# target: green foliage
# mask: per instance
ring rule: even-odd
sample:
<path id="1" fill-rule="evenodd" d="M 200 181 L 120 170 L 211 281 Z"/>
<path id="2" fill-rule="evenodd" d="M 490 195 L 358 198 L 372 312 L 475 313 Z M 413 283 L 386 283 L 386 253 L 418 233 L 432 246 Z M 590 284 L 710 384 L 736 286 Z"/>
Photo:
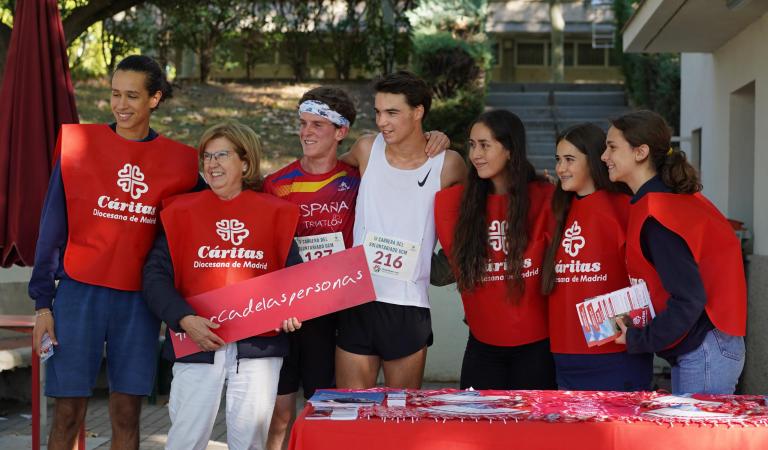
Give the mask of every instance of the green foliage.
<path id="1" fill-rule="evenodd" d="M 393 72 L 396 65 L 407 61 L 410 50 L 410 41 L 408 35 L 410 24 L 406 15 L 414 6 L 415 1 L 391 0 L 367 0 L 365 17 L 367 41 L 366 45 L 368 56 L 366 68 L 376 73 L 387 74 Z"/>
<path id="2" fill-rule="evenodd" d="M 140 52 L 140 48 L 158 48 L 156 18 L 159 10 L 150 6 L 145 5 L 128 10 L 102 21 L 100 41 L 102 57 L 105 63 L 107 73 L 111 73 L 119 60 L 131 54 Z"/>
<path id="3" fill-rule="evenodd" d="M 276 13 L 272 20 L 279 39 L 282 44 L 285 54 L 292 69 L 295 81 L 301 82 L 307 79 L 309 75 L 308 55 L 314 36 L 310 33 L 315 30 L 321 12 L 322 0 L 276 0 L 272 2 Z"/>
<path id="4" fill-rule="evenodd" d="M 334 8 L 328 8 L 327 12 L 328 16 L 325 22 L 325 30 L 328 36 L 317 49 L 332 62 L 336 71 L 337 80 L 349 80 L 352 68 L 364 65 L 367 55 L 367 48 L 368 38 L 364 29 L 364 22 L 366 2 L 359 0 L 347 0 L 343 11 L 336 17 Z"/>
<path id="5" fill-rule="evenodd" d="M 459 91 L 474 90 L 482 91 L 483 85 L 482 81 L 484 72 L 490 67 L 491 55 L 490 48 L 484 43 L 477 43 L 471 44 L 465 41 L 455 39 L 448 32 L 440 32 L 435 34 L 418 34 L 413 37 L 414 53 L 414 69 L 432 87 L 434 95 L 439 99 L 447 99 L 455 96 Z"/>
<path id="6" fill-rule="evenodd" d="M 439 130 L 447 134 L 451 139 L 452 147 L 464 155 L 466 154 L 466 144 L 468 140 L 469 126 L 482 112 L 484 108 L 484 95 L 480 94 L 474 90 L 460 90 L 452 97 L 445 99 L 434 99 L 431 109 L 424 122 L 424 128 L 428 130 Z"/>
<path id="7" fill-rule="evenodd" d="M 431 87 L 435 95 L 432 109 L 425 122 L 426 128 L 443 130 L 450 138 L 454 147 L 460 151 L 465 149 L 469 124 L 483 111 L 485 94 L 485 73 L 490 67 L 492 57 L 490 48 L 484 29 L 488 3 L 484 0 L 422 0 L 414 10 L 406 13 L 413 26 L 412 33 L 414 69 Z"/>
<path id="8" fill-rule="evenodd" d="M 618 46 L 616 55 L 621 64 L 626 81 L 626 86 L 633 104 L 638 107 L 650 109 L 657 112 L 663 116 L 674 130 L 679 131 L 680 107 L 680 57 L 678 53 L 638 54 L 624 54 Z M 614 13 L 618 23 L 617 30 L 617 42 L 621 42 L 621 31 L 633 12 L 633 6 L 637 4 L 638 0 L 614 0 Z"/>
<path id="9" fill-rule="evenodd" d="M 467 40 L 471 40 L 476 36 L 484 34 L 484 26 L 487 16 L 487 0 L 421 0 L 418 7 L 406 13 L 411 25 L 415 32 L 423 34 L 432 34 L 448 31 L 455 37 Z"/>
<path id="10" fill-rule="evenodd" d="M 231 38 L 236 33 L 236 25 L 248 11 L 244 2 L 237 0 L 210 0 L 205 2 L 174 0 L 163 3 L 161 7 L 168 19 L 166 29 L 170 34 L 173 43 L 178 47 L 191 49 L 195 51 L 198 57 L 200 71 L 199 76 L 200 81 L 204 83 L 208 81 L 212 64 L 217 56 L 217 47 L 224 39 Z"/>
<path id="11" fill-rule="evenodd" d="M 107 74 L 107 68 L 106 63 L 102 56 L 101 49 L 102 23 L 100 22 L 88 28 L 87 32 L 74 40 L 67 50 L 69 60 L 71 76 L 75 79 L 86 79 L 98 77 Z"/>

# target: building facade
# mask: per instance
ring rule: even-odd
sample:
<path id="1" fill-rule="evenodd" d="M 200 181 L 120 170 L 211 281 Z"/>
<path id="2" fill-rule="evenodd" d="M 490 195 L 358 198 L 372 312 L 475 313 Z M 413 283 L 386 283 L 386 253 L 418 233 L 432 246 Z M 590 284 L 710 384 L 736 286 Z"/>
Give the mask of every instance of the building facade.
<path id="1" fill-rule="evenodd" d="M 491 79 L 498 82 L 545 82 L 550 80 L 551 60 L 551 29 L 548 0 L 523 0 L 505 1 L 489 1 L 486 30 L 493 46 L 494 60 Z M 622 71 L 613 55 L 615 24 L 610 2 L 593 1 L 592 6 L 586 7 L 584 1 L 562 1 L 562 10 L 565 23 L 564 38 L 565 82 L 623 82 Z"/>
<path id="2" fill-rule="evenodd" d="M 747 359 L 741 385 L 744 393 L 765 393 L 768 380 L 768 299 L 768 207 L 763 203 L 768 193 L 768 127 L 764 127 L 768 119 L 768 38 L 768 2 L 759 0 L 645 0 L 623 30 L 623 47 L 626 52 L 681 52 L 681 147 L 700 170 L 705 193 L 727 217 L 746 223 L 751 238 L 746 247 L 749 296 L 747 334 Z"/>

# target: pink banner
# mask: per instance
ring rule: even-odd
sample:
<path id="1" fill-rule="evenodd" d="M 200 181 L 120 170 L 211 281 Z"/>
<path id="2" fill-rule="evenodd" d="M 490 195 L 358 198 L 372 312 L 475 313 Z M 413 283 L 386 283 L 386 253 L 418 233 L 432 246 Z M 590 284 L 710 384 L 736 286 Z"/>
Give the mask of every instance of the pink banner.
<path id="1" fill-rule="evenodd" d="M 376 298 L 363 247 L 355 247 L 344 251 L 214 290 L 186 299 L 198 315 L 222 326 L 213 331 L 228 343 L 271 331 L 281 326 L 283 320 L 294 316 L 303 321 L 372 301 Z M 184 333 L 172 333 L 171 338 L 177 358 L 200 352 L 200 348 Z"/>

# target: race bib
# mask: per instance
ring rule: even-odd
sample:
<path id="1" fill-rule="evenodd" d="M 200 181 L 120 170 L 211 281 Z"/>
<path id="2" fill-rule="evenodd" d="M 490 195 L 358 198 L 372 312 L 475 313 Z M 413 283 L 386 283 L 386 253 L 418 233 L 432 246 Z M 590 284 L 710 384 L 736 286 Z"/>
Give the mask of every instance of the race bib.
<path id="1" fill-rule="evenodd" d="M 304 262 L 316 259 L 345 250 L 345 246 L 343 236 L 341 232 L 335 232 L 312 236 L 295 237 L 295 240 L 299 249 L 302 258 Z"/>
<path id="2" fill-rule="evenodd" d="M 405 281 L 412 281 L 420 250 L 420 245 L 409 241 L 368 232 L 365 237 L 364 246 L 369 268 L 372 274 L 388 277 Z"/>

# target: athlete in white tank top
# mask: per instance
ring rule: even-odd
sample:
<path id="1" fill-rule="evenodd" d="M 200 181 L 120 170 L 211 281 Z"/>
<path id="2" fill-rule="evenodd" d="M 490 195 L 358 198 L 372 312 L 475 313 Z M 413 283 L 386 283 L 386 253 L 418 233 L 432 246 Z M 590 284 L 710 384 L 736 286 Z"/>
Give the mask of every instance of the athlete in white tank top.
<path id="1" fill-rule="evenodd" d="M 441 189 L 441 175 L 446 153 L 430 158 L 420 167 L 408 170 L 395 168 L 388 163 L 385 152 L 386 145 L 382 134 L 378 134 L 373 143 L 367 166 L 362 178 L 357 199 L 354 230 L 354 245 L 363 245 L 369 232 L 382 237 L 412 242 L 418 245 L 418 255 L 407 279 L 384 276 L 372 268 L 373 279 L 378 301 L 399 305 L 429 308 L 428 293 L 431 257 L 435 246 L 434 201 L 435 193 Z M 382 263 L 393 263 L 384 256 Z"/>

